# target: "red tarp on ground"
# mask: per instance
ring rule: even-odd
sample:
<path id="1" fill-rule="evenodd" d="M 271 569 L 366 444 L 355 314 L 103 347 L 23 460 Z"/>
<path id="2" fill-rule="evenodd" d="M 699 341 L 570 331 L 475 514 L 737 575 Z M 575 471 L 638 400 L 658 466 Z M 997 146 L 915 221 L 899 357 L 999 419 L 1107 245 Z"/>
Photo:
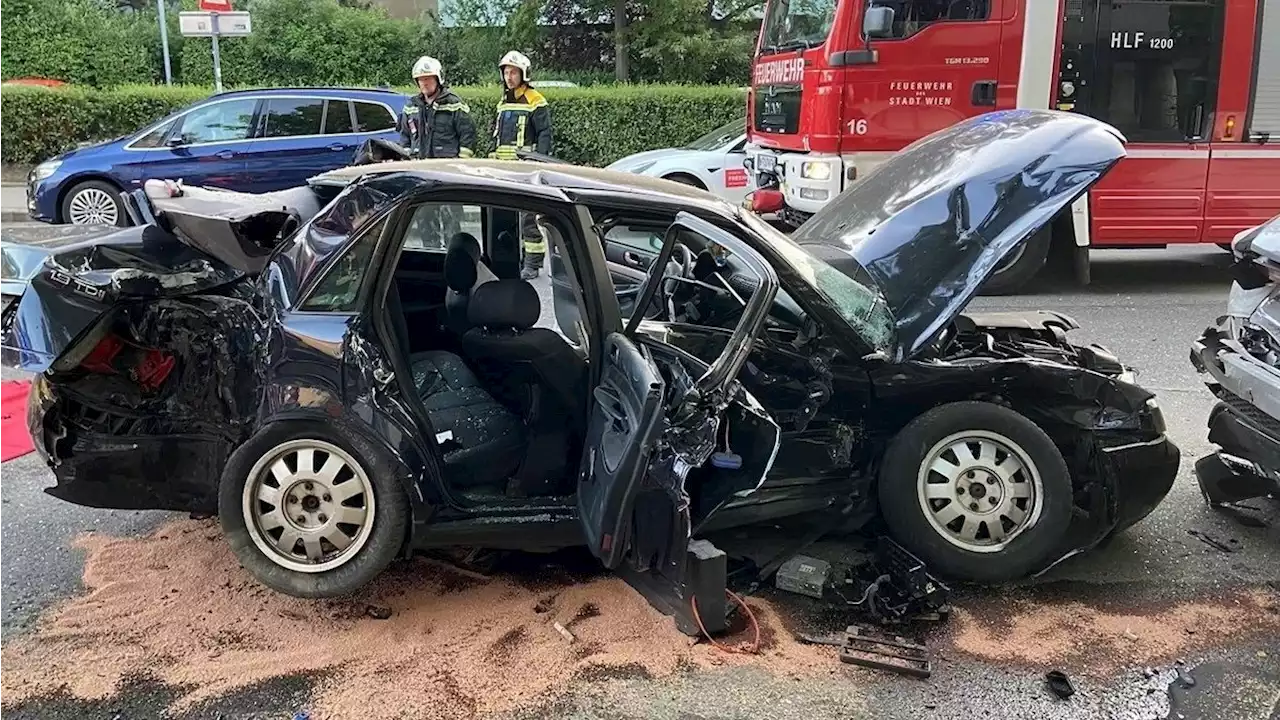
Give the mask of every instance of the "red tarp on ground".
<path id="1" fill-rule="evenodd" d="M 26 419 L 27 400 L 31 384 L 30 381 L 5 381 L 0 384 L 0 463 L 26 454 L 34 450 Z"/>

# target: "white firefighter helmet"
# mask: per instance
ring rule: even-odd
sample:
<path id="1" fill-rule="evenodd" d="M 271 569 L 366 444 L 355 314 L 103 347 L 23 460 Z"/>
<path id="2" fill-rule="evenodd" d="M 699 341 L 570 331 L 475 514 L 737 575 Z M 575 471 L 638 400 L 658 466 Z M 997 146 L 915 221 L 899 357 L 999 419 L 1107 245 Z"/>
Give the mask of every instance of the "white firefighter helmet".
<path id="1" fill-rule="evenodd" d="M 531 61 L 527 56 L 517 51 L 513 50 L 504 55 L 498 64 L 500 70 L 505 67 L 509 66 L 517 68 L 521 71 L 524 82 L 530 82 Z"/>
<path id="2" fill-rule="evenodd" d="M 438 79 L 441 77 L 442 65 L 438 59 L 424 55 L 415 62 L 412 71 L 412 75 L 415 80 L 421 77 L 433 76 Z"/>

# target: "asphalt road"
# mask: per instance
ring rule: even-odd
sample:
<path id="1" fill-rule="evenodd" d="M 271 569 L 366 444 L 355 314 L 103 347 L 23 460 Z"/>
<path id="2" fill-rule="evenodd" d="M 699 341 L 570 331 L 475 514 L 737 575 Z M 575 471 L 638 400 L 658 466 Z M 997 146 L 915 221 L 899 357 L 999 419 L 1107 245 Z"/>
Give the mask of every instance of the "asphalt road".
<path id="1" fill-rule="evenodd" d="M 1225 309 L 1227 255 L 1213 247 L 1157 251 L 1095 252 L 1094 283 L 1086 288 L 1044 283 L 1034 295 L 979 300 L 975 306 L 987 309 L 1050 308 L 1066 312 L 1082 323 L 1077 338 L 1102 343 L 1140 371 L 1140 381 L 1159 395 L 1172 437 L 1183 450 L 1183 466 L 1172 492 L 1152 516 L 1105 547 L 1063 563 L 1046 575 L 1016 590 L 964 590 L 957 605 L 978 614 L 1002 612 L 1009 592 L 1023 593 L 1029 601 L 1077 599 L 1087 607 L 1119 608 L 1129 617 L 1157 613 L 1175 602 L 1219 597 L 1234 590 L 1280 583 L 1280 502 L 1258 499 L 1234 515 L 1212 510 L 1201 499 L 1190 464 L 1209 450 L 1204 423 L 1213 402 L 1187 361 L 1189 343 Z M 1269 720 L 1280 719 L 1280 641 L 1265 634 L 1244 632 L 1206 651 L 1183 658 L 1197 685 L 1168 690 L 1177 669 L 1169 662 L 1143 673 L 1133 667 L 1103 679 L 1077 678 L 1077 695 L 1068 702 L 1054 701 L 1043 691 L 1042 669 L 1013 657 L 999 662 L 955 657 L 938 658 L 933 678 L 925 682 L 867 673 L 854 683 L 838 676 L 802 683 L 742 667 L 680 676 L 658 681 L 635 678 L 586 683 L 550 706 L 528 708 L 529 717 L 718 719 L 725 718 L 1229 718 Z M 3 636 L 23 632 L 48 604 L 79 590 L 82 556 L 70 548 L 72 538 L 88 529 L 122 536 L 144 533 L 172 515 L 89 510 L 56 501 L 40 492 L 52 479 L 34 454 L 4 464 L 1 504 Z M 306 679 L 288 682 L 214 703 L 221 717 L 250 717 L 268 707 L 284 712 L 306 694 Z M 117 711 L 52 700 L 32 717 L 112 717 Z M 151 717 L 163 707 L 164 688 L 140 688 L 120 707 L 140 709 L 123 717 Z M 5 237 L 30 241 L 59 231 L 45 226 L 5 225 Z M 1193 529 L 1235 549 L 1227 553 L 1187 533 Z M 1204 627 L 1191 631 L 1212 634 L 1224 628 Z"/>

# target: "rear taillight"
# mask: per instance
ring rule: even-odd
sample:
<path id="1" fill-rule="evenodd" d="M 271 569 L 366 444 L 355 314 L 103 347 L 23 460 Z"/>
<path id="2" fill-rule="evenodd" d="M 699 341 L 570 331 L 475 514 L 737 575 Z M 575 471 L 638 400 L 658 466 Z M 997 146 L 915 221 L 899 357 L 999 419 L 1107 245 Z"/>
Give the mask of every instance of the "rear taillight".
<path id="1" fill-rule="evenodd" d="M 107 334 L 81 362 L 80 366 L 87 371 L 102 374 L 126 374 L 132 379 L 145 391 L 154 391 L 160 387 L 172 371 L 176 361 L 172 354 L 158 349 L 146 348 L 133 344 L 114 334 Z"/>

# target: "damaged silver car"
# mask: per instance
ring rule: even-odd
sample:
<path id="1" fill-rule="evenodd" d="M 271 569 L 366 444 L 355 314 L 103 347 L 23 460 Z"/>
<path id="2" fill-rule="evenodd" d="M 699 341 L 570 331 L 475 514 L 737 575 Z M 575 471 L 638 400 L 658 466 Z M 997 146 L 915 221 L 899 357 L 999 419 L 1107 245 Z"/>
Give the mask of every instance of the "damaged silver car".
<path id="1" fill-rule="evenodd" d="M 1219 449 L 1195 463 L 1196 476 L 1206 500 L 1215 505 L 1280 493 L 1280 215 L 1266 223 L 1238 234 L 1231 245 L 1236 261 L 1231 268 L 1233 278 L 1226 313 L 1193 344 L 1190 361 L 1205 378 L 1205 383 L 1219 401 L 1208 416 L 1209 440 Z"/>

